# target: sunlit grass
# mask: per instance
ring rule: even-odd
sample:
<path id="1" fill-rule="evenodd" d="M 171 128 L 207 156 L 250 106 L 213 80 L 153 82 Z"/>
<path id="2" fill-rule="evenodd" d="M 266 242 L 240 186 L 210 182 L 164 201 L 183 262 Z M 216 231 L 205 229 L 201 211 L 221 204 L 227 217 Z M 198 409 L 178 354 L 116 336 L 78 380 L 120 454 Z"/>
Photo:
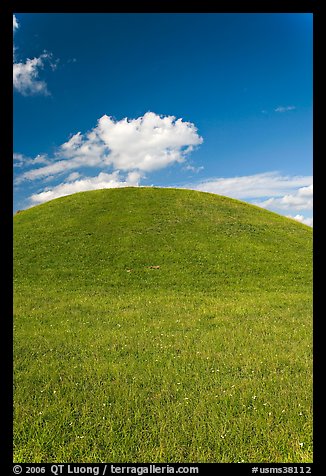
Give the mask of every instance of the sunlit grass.
<path id="1" fill-rule="evenodd" d="M 213 195 L 180 190 L 130 189 L 79 193 L 23 212 L 15 217 L 15 303 L 14 341 L 15 462 L 108 462 L 312 462 L 311 230 L 305 226 L 240 202 Z"/>

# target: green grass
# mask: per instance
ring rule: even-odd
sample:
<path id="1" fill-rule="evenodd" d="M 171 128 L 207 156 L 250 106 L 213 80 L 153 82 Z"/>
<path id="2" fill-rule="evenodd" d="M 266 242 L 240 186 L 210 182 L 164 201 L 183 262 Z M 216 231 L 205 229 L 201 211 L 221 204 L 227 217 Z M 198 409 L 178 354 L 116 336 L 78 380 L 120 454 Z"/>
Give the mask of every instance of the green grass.
<path id="1" fill-rule="evenodd" d="M 312 231 L 309 227 L 242 202 L 206 193 L 174 189 L 126 188 L 81 193 L 55 200 L 19 213 L 14 220 L 14 462 L 312 462 Z"/>

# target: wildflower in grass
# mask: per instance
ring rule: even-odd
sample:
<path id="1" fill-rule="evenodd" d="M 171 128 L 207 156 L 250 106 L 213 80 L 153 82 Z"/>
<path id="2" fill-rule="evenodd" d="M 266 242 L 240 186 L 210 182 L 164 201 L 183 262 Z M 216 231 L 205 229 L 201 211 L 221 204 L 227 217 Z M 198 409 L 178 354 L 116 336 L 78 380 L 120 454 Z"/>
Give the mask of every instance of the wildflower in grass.
<path id="1" fill-rule="evenodd" d="M 305 443 L 301 442 L 299 443 L 300 447 L 303 447 L 305 445 L 303 444 Z"/>

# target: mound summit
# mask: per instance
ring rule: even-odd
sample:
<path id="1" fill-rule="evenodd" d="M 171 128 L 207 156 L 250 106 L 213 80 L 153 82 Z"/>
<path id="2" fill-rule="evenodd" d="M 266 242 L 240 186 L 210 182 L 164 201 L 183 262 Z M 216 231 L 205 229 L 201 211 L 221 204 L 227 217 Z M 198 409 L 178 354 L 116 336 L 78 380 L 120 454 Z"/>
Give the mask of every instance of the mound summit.
<path id="1" fill-rule="evenodd" d="M 193 287 L 197 290 L 218 293 L 227 283 L 231 291 L 234 285 L 248 289 L 279 289 L 283 286 L 294 287 L 303 280 L 308 263 L 305 258 L 311 250 L 312 230 L 308 227 L 276 214 L 236 200 L 207 193 L 174 189 L 136 188 L 126 188 L 84 192 L 58 199 L 24 211 L 15 217 L 15 260 L 16 280 L 29 280 L 33 283 L 59 282 L 69 287 L 69 280 L 72 276 L 75 286 L 89 285 L 111 287 L 118 286 L 120 290 L 146 286 L 187 289 Z M 154 266 L 160 266 L 160 273 L 148 274 L 147 269 Z M 134 275 L 126 276 L 126 270 L 132 270 Z"/>

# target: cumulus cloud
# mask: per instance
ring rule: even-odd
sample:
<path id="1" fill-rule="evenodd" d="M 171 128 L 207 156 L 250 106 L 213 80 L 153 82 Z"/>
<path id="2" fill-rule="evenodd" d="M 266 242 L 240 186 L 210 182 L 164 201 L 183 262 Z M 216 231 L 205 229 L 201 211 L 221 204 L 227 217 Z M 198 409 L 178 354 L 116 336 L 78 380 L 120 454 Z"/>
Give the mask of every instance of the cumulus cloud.
<path id="1" fill-rule="evenodd" d="M 13 15 L 13 30 L 14 34 L 15 32 L 19 27 L 19 24 L 15 15 Z"/>
<path id="2" fill-rule="evenodd" d="M 27 159 L 30 159 L 20 153 L 14 153 L 13 156 L 13 163 L 14 167 L 21 167 L 25 165 Z"/>
<path id="3" fill-rule="evenodd" d="M 41 95 L 49 95 L 49 93 L 46 82 L 39 78 L 40 72 L 48 63 L 52 69 L 55 69 L 57 61 L 53 61 L 52 54 L 45 51 L 39 56 L 31 59 L 29 58 L 24 61 L 16 61 L 16 47 L 14 44 L 13 59 L 13 86 L 15 90 L 25 96 L 40 94 Z M 13 34 L 19 29 L 19 24 L 15 15 L 13 15 Z"/>
<path id="4" fill-rule="evenodd" d="M 109 148 L 110 152 L 107 158 L 109 163 L 112 163 L 115 168 L 123 170 L 135 169 L 145 171 L 151 171 L 160 169 L 177 162 L 183 162 L 187 154 L 192 151 L 194 146 L 202 143 L 203 139 L 197 135 L 197 130 L 193 124 L 171 116 L 160 116 L 152 112 L 147 112 L 144 116 L 134 119 L 129 120 L 126 118 L 120 121 L 115 121 L 111 118 L 105 115 L 99 121 L 95 132 L 104 144 Z"/>
<path id="5" fill-rule="evenodd" d="M 196 167 L 192 165 L 188 164 L 186 164 L 183 168 L 183 170 L 185 170 L 193 173 L 196 174 L 205 169 L 204 168 L 203 166 Z"/>
<path id="6" fill-rule="evenodd" d="M 57 175 L 62 174 L 81 167 L 96 167 L 102 165 L 101 156 L 87 157 L 87 158 L 80 156 L 78 156 L 70 160 L 62 160 L 53 162 L 49 161 L 48 165 L 39 168 L 35 168 L 27 171 L 22 174 L 15 179 L 15 183 L 20 183 L 26 180 L 33 181 L 37 179 L 48 179 L 52 178 Z"/>
<path id="7" fill-rule="evenodd" d="M 67 183 L 62 183 L 56 186 L 49 188 L 42 192 L 34 194 L 30 197 L 30 201 L 31 205 L 34 205 L 46 202 L 50 200 L 79 192 L 100 189 L 116 188 L 132 186 L 138 186 L 139 184 L 140 175 L 134 172 L 127 175 L 125 179 L 121 178 L 120 173 L 116 171 L 111 174 L 109 174 L 102 172 L 96 177 L 87 177 Z"/>
<path id="8" fill-rule="evenodd" d="M 282 113 L 291 111 L 296 109 L 296 107 L 294 106 L 279 106 L 273 110 L 276 112 Z"/>
<path id="9" fill-rule="evenodd" d="M 19 24 L 15 15 L 13 15 L 13 35 L 15 36 L 16 29 L 17 31 L 19 27 Z M 16 49 L 15 44 L 13 44 L 13 62 L 15 62 L 15 55 Z"/>
<path id="10" fill-rule="evenodd" d="M 44 164 L 42 165 L 50 163 L 45 155 L 38 155 L 34 158 L 28 157 L 23 154 L 19 153 L 14 153 L 13 156 L 13 161 L 14 167 L 23 167 Z"/>
<path id="11" fill-rule="evenodd" d="M 51 60 L 51 56 L 47 53 L 45 53 L 40 56 L 32 59 L 28 59 L 24 62 L 17 62 L 13 63 L 13 85 L 16 90 L 25 96 L 37 94 L 49 95 L 49 93 L 46 82 L 39 79 L 40 70 L 44 68 L 46 62 Z"/>
<path id="12" fill-rule="evenodd" d="M 80 173 L 78 172 L 73 172 L 64 180 L 67 182 L 71 182 L 76 180 L 80 177 Z"/>
<path id="13" fill-rule="evenodd" d="M 290 218 L 305 224 L 311 227 L 313 226 L 313 217 L 305 217 L 302 215 L 298 214 L 294 216 L 290 215 L 286 215 L 288 219 L 289 218 Z"/>
<path id="14" fill-rule="evenodd" d="M 161 116 L 148 111 L 144 116 L 134 119 L 115 120 L 106 115 L 100 118 L 96 127 L 86 134 L 79 132 L 74 135 L 57 149 L 54 156 L 47 165 L 24 172 L 15 180 L 19 181 L 42 179 L 85 167 L 111 168 L 125 172 L 132 171 L 143 174 L 164 168 L 173 164 L 185 162 L 186 158 L 196 145 L 202 144 L 203 140 L 198 134 L 195 125 L 172 116 Z"/>
<path id="15" fill-rule="evenodd" d="M 196 184 L 187 185 L 187 188 L 224 195 L 234 198 L 241 199 L 249 199 L 261 197 L 281 197 L 290 192 L 295 192 L 298 187 L 309 187 L 312 182 L 312 176 L 284 176 L 277 172 L 267 172 L 258 174 L 225 178 L 215 178 L 203 181 Z"/>
<path id="16" fill-rule="evenodd" d="M 288 216 L 311 226 L 312 226 L 312 218 L 306 217 L 302 214 L 297 212 L 312 211 L 313 203 L 313 193 L 312 176 L 284 176 L 277 172 L 269 172 L 254 175 L 226 178 L 217 178 L 204 181 L 196 184 L 188 185 L 187 188 L 223 195 L 238 199 L 244 200 L 261 207 L 283 214 L 285 210 L 289 213 L 294 213 Z"/>
<path id="17" fill-rule="evenodd" d="M 301 210 L 312 209 L 313 205 L 313 185 L 311 184 L 308 186 L 300 188 L 291 194 L 287 194 L 281 197 L 272 197 L 266 200 L 261 202 L 257 202 L 257 205 L 266 208 L 288 209 Z"/>

